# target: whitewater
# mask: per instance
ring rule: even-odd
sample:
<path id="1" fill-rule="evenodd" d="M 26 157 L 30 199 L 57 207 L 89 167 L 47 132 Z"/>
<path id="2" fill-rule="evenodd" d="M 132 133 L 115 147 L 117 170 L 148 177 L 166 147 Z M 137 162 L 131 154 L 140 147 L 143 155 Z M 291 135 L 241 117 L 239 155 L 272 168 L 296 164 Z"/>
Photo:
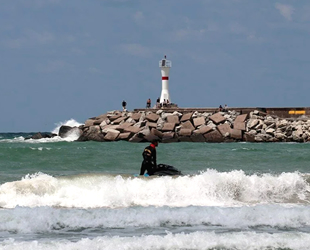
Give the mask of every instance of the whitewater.
<path id="1" fill-rule="evenodd" d="M 30 133 L 0 134 L 0 249 L 248 249 L 310 249 L 310 192 L 309 157 L 310 144 L 286 143 L 181 143 L 159 144 L 157 150 L 158 162 L 173 165 L 183 172 L 183 176 L 146 177 L 136 175 L 139 173 L 143 150 L 147 143 L 112 142 L 74 142 L 74 134 L 66 138 L 55 138 L 35 140 L 24 140 Z M 69 124 L 66 122 L 56 125 L 55 131 L 63 124 Z M 71 119 L 70 124 L 80 124 Z"/>

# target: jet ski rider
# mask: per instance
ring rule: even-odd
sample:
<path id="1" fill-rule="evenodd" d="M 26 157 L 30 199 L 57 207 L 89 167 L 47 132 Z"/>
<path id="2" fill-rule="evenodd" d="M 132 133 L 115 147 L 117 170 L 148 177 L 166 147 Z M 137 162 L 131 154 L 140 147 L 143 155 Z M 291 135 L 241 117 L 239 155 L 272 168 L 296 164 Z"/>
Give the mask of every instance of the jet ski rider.
<path id="1" fill-rule="evenodd" d="M 147 174 L 152 176 L 157 169 L 156 154 L 156 148 L 158 145 L 158 140 L 152 140 L 151 144 L 145 148 L 142 154 L 143 157 L 143 161 L 141 165 L 140 175 L 144 175 L 145 171 L 147 171 Z"/>

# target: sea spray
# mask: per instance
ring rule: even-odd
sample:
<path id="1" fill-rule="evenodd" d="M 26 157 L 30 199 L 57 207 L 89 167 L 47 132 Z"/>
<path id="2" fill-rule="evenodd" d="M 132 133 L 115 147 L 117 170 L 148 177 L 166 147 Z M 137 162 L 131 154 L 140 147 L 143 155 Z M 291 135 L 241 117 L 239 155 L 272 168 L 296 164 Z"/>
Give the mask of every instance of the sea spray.
<path id="1" fill-rule="evenodd" d="M 13 208 L 17 206 L 27 206 L 31 207 L 44 206 L 52 206 L 84 208 L 91 208 L 108 207 L 155 206 L 159 207 L 166 206 L 175 207 L 198 206 L 241 206 L 245 204 L 284 203 L 309 203 L 309 184 L 301 173 L 283 173 L 279 175 L 266 174 L 260 175 L 247 175 L 242 171 L 220 172 L 210 169 L 200 174 L 175 177 L 132 177 L 117 175 L 95 174 L 60 177 L 54 177 L 41 173 L 26 177 L 19 181 L 3 183 L 0 187 L 0 206 L 7 208 Z"/>
<path id="2" fill-rule="evenodd" d="M 53 129 L 52 133 L 57 134 L 59 133 L 59 130 L 62 125 L 64 125 L 72 127 L 79 127 L 79 126 L 83 124 L 81 123 L 80 123 L 73 119 L 71 119 L 63 122 L 59 122 L 55 124 L 57 126 Z"/>

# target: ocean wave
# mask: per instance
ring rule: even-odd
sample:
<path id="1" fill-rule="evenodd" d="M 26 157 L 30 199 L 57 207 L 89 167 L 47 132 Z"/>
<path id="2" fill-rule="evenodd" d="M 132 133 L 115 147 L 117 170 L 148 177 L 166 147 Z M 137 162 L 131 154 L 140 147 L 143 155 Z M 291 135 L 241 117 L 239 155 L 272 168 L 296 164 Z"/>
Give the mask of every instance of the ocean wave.
<path id="1" fill-rule="evenodd" d="M 163 207 L 136 207 L 112 209 L 105 208 L 89 209 L 71 209 L 44 207 L 28 208 L 30 207 L 17 207 L 13 209 L 4 209 L 0 210 L 0 232 L 33 233 L 48 233 L 82 232 L 91 229 L 101 233 L 108 229 L 116 229 L 121 230 L 130 227 L 132 236 L 140 235 L 139 229 L 144 228 L 157 228 L 158 234 L 164 233 L 167 228 L 171 231 L 178 231 L 182 229 L 191 232 L 198 230 L 216 230 L 221 231 L 228 229 L 235 231 L 237 230 L 270 231 L 274 232 L 281 231 L 294 231 L 298 230 L 310 233 L 310 213 L 309 208 L 305 206 L 269 205 L 263 205 L 236 207 L 212 207 L 192 206 L 179 208 Z"/>
<path id="2" fill-rule="evenodd" d="M 63 138 L 59 136 L 55 136 L 51 138 L 31 139 L 33 138 L 28 139 L 22 136 L 16 137 L 12 139 L 5 139 L 1 140 L 1 142 L 12 143 L 24 143 L 31 144 L 46 143 L 65 142 L 71 142 L 77 140 L 79 136 L 75 133 L 72 133 L 67 136 L 68 137 Z"/>
<path id="3" fill-rule="evenodd" d="M 21 249 L 71 249 L 82 250 L 86 249 L 125 250 L 133 249 L 140 250 L 172 249 L 179 250 L 177 249 L 205 250 L 218 249 L 227 250 L 231 249 L 240 250 L 254 250 L 261 249 L 278 250 L 282 249 L 301 250 L 308 250 L 310 246 L 310 235 L 306 233 L 276 233 L 272 234 L 266 233 L 242 232 L 238 232 L 217 234 L 213 232 L 196 232 L 188 234 L 184 233 L 173 234 L 168 232 L 164 235 L 143 235 L 139 237 L 104 236 L 93 238 L 85 238 L 81 239 L 76 242 L 65 239 L 58 240 L 51 243 L 50 239 L 41 239 L 33 241 L 20 241 L 12 239 L 7 239 L 2 242 L 2 249 L 18 250 Z"/>
<path id="4" fill-rule="evenodd" d="M 22 180 L 4 183 L 0 187 L 0 206 L 6 208 L 13 208 L 17 206 L 26 206 L 31 207 L 42 206 L 90 208 L 106 207 L 110 208 L 140 206 L 155 206 L 160 207 L 164 206 L 175 207 L 200 206 L 221 206 L 225 207 L 272 203 L 308 204 L 310 200 L 309 194 L 310 188 L 306 175 L 297 172 L 291 173 L 284 173 L 277 175 L 268 174 L 256 175 L 247 175 L 242 171 L 220 172 L 210 169 L 200 174 L 191 176 L 169 177 L 140 177 L 98 174 L 55 177 L 41 173 L 26 176 Z"/>
<path id="5" fill-rule="evenodd" d="M 68 134 L 65 138 L 61 138 L 60 136 L 55 136 L 51 138 L 31 139 L 27 139 L 36 133 L 7 133 L 9 137 L 10 138 L 6 138 L 2 136 L 0 136 L 0 142 L 13 143 L 23 143 L 21 142 L 30 143 L 42 143 L 61 142 L 65 141 L 69 142 L 74 141 L 78 139 L 79 135 L 76 131 L 72 131 L 74 132 Z M 80 123 L 73 119 L 70 119 L 63 122 L 55 123 L 56 127 L 53 129 L 51 133 L 54 134 L 58 135 L 60 127 L 64 125 L 72 127 L 78 127 L 83 124 L 81 123 Z"/>

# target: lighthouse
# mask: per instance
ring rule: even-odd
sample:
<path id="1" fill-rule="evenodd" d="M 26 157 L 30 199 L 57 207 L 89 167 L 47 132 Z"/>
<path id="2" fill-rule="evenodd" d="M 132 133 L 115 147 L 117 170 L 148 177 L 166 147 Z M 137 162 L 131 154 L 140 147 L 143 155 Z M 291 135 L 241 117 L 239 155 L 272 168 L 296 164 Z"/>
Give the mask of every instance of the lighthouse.
<path id="1" fill-rule="evenodd" d="M 160 103 L 168 102 L 171 103 L 171 101 L 169 93 L 169 73 L 171 66 L 171 61 L 166 59 L 166 54 L 163 59 L 159 61 L 159 67 L 161 68 L 162 82 L 162 88 L 160 100 Z"/>

